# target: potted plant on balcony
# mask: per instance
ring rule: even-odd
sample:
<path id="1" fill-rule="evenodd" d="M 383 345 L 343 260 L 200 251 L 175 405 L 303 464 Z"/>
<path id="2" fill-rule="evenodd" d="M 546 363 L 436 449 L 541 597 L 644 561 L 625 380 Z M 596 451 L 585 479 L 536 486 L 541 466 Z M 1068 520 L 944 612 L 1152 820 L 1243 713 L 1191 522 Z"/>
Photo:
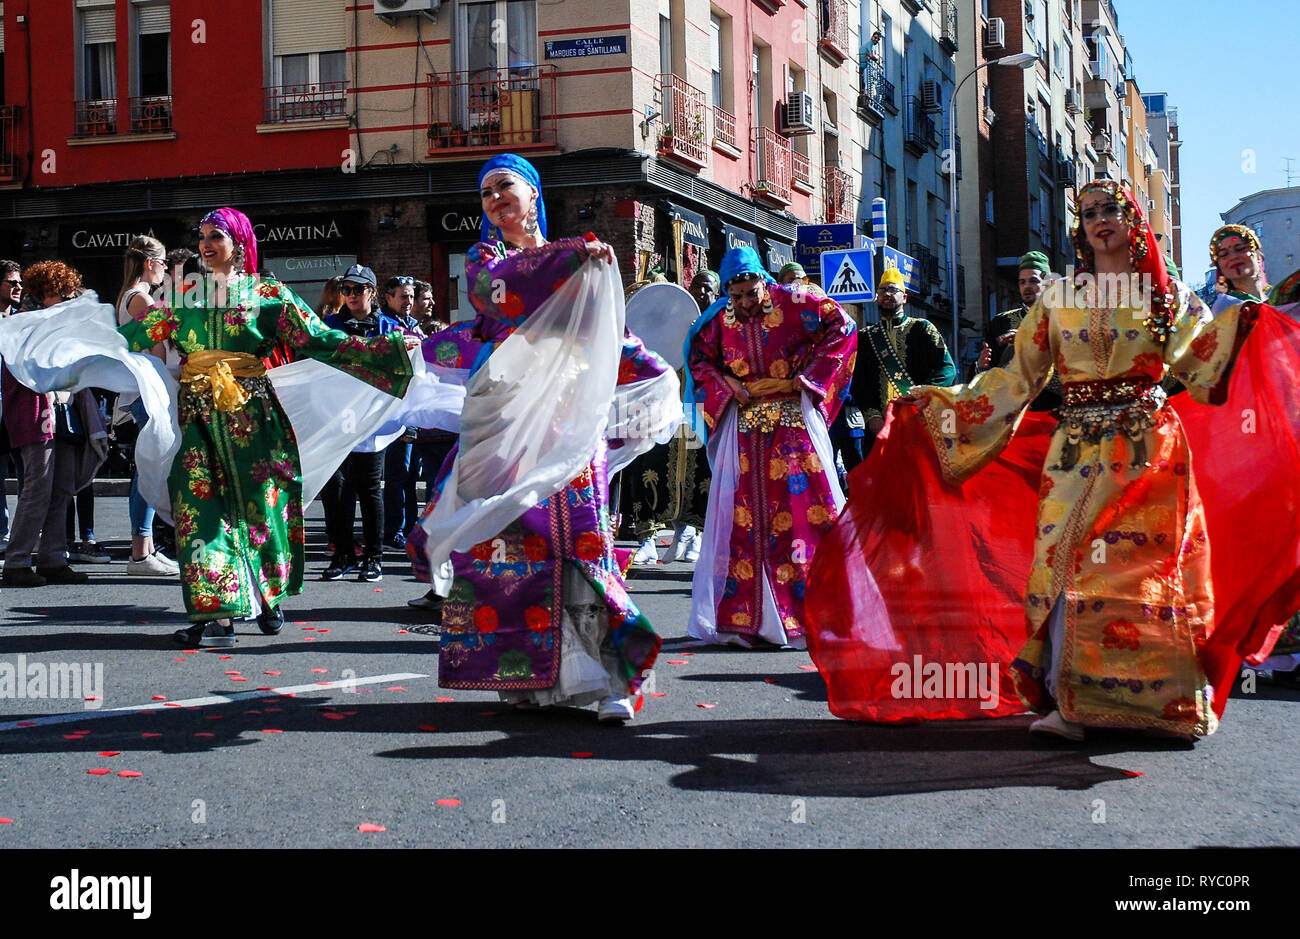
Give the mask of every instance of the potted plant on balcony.
<path id="1" fill-rule="evenodd" d="M 455 148 L 463 147 L 467 145 L 467 132 L 457 124 L 450 132 L 448 136 L 448 146 Z"/>
<path id="2" fill-rule="evenodd" d="M 450 125 L 445 122 L 433 122 L 427 132 L 427 136 L 429 140 L 429 145 L 431 149 L 443 148 L 447 146 L 450 133 Z"/>

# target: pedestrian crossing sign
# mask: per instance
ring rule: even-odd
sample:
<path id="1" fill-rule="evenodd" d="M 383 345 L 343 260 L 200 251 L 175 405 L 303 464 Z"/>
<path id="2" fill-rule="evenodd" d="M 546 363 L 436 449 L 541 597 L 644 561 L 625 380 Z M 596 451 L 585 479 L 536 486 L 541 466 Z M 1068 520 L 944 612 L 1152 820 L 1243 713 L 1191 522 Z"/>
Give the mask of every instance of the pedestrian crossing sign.
<path id="1" fill-rule="evenodd" d="M 839 302 L 867 302 L 875 300 L 872 250 L 867 249 L 822 252 L 820 257 L 823 290 L 831 298 Z"/>

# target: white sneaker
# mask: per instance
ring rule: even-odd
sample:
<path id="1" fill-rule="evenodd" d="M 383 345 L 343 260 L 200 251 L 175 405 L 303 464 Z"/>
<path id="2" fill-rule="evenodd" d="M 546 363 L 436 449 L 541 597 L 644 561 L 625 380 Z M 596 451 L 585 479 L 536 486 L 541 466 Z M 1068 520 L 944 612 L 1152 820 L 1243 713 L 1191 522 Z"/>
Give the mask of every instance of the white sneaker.
<path id="1" fill-rule="evenodd" d="M 1054 735 L 1072 741 L 1078 742 L 1084 740 L 1084 725 L 1067 721 L 1063 718 L 1058 710 L 1054 710 L 1045 717 L 1032 722 L 1029 728 L 1030 733 Z"/>
<path id="2" fill-rule="evenodd" d="M 634 706 L 631 697 L 615 697 L 612 693 L 600 702 L 598 713 L 598 722 L 612 724 L 619 724 L 633 719 L 635 714 Z"/>
<path id="3" fill-rule="evenodd" d="M 127 576 L 174 576 L 179 574 L 179 567 L 176 562 L 167 558 L 158 551 L 140 560 L 132 559 L 127 563 Z"/>
<path id="4" fill-rule="evenodd" d="M 673 551 L 673 561 L 682 561 L 690 545 L 694 540 L 697 534 L 696 529 L 690 525 L 686 525 L 677 531 Z"/>
<path id="5" fill-rule="evenodd" d="M 695 563 L 699 559 L 702 543 L 702 534 L 696 533 L 692 537 L 688 546 L 684 554 L 684 560 L 689 563 Z"/>
<path id="6" fill-rule="evenodd" d="M 658 555 L 653 536 L 643 542 L 638 549 L 633 559 L 633 565 L 655 565 L 658 561 Z"/>

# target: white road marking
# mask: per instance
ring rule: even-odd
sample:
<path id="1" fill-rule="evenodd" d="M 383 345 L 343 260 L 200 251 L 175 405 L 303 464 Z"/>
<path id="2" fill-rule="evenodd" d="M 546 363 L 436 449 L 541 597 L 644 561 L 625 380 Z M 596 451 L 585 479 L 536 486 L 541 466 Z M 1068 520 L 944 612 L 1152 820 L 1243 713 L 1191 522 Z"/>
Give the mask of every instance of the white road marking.
<path id="1" fill-rule="evenodd" d="M 78 723 L 112 717 L 129 716 L 142 710 L 179 711 L 185 708 L 206 707 L 279 696 L 287 694 L 301 694 L 342 688 L 347 689 L 366 685 L 428 678 L 432 676 L 416 673 L 396 673 L 387 675 L 318 682 L 308 684 L 273 688 L 269 690 L 240 692 L 229 695 L 218 695 L 173 701 L 152 701 L 148 703 L 104 710 L 86 710 L 81 712 L 34 716 L 16 721 L 0 722 L 0 731 L 33 729 L 69 723 Z"/>

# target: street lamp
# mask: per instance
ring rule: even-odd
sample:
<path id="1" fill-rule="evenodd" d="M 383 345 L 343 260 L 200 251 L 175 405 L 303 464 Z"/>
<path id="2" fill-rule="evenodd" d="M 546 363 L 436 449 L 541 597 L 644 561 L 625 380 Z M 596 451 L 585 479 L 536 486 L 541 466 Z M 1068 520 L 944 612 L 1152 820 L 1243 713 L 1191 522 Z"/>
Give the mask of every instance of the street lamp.
<path id="1" fill-rule="evenodd" d="M 957 191 L 956 143 L 955 128 L 955 105 L 959 90 L 965 81 L 982 69 L 992 65 L 1017 67 L 1029 70 L 1038 60 L 1037 54 L 1030 52 L 1022 52 L 981 63 L 966 74 L 956 85 L 948 102 L 946 119 L 949 144 L 949 169 L 950 187 L 947 217 L 948 276 L 953 312 L 952 350 L 955 364 L 959 362 L 960 353 L 959 334 L 959 307 L 957 291 L 957 260 L 955 218 Z"/>

